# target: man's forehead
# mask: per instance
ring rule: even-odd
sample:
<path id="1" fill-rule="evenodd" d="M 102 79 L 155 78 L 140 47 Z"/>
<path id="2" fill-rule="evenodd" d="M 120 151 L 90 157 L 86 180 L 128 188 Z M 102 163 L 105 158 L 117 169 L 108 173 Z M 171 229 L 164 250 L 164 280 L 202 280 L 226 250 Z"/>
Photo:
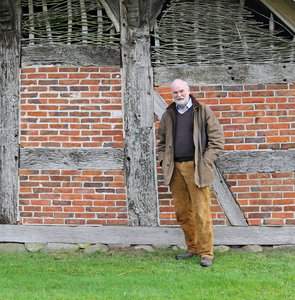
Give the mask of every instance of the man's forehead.
<path id="1" fill-rule="evenodd" d="M 172 91 L 177 91 L 186 90 L 189 88 L 183 83 L 176 83 L 172 85 Z"/>

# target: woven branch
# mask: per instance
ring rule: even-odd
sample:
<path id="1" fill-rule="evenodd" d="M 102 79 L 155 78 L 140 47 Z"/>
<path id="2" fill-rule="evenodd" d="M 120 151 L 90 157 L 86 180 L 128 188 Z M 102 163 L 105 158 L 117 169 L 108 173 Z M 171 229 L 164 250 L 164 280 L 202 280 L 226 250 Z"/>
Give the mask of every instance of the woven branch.
<path id="1" fill-rule="evenodd" d="M 120 37 L 111 21 L 107 16 L 105 11 L 99 0 L 22 0 L 23 19 L 22 22 L 22 45 L 49 44 L 102 44 L 111 44 L 119 47 Z"/>
<path id="2" fill-rule="evenodd" d="M 231 0 L 209 0 L 205 1 L 197 0 L 184 1 L 176 0 L 172 0 L 169 7 L 166 9 L 156 27 L 154 37 L 157 41 L 152 49 L 152 56 L 153 66 L 162 65 L 170 66 L 182 64 L 195 65 L 237 64 L 256 63 L 291 63 L 295 61 L 295 43 L 290 40 L 279 35 L 279 32 L 274 30 L 270 31 L 264 24 L 256 21 L 251 11 L 246 8 L 241 9 L 239 1 Z"/>

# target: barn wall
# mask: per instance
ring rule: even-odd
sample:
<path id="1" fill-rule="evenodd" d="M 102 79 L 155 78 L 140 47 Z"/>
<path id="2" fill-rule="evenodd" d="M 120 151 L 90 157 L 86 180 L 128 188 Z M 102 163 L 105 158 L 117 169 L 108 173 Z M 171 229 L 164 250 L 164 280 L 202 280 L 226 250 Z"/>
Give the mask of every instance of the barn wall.
<path id="1" fill-rule="evenodd" d="M 116 148 L 123 156 L 123 121 L 120 68 L 112 67 L 86 67 L 33 66 L 21 68 L 21 153 L 27 157 L 21 157 L 21 162 L 27 159 L 29 151 L 38 155 L 40 150 L 44 151 L 41 162 L 27 163 L 21 163 L 20 176 L 20 185 L 19 220 L 21 224 L 99 224 L 128 225 L 128 215 L 124 168 L 121 162 L 111 168 L 101 168 L 107 161 L 98 162 L 100 167 L 95 168 L 96 157 L 92 163 L 77 162 L 77 167 L 62 168 L 63 162 L 53 161 L 54 168 L 49 168 L 50 160 L 43 162 L 45 153 L 49 154 L 48 150 L 57 151 L 76 149 L 83 151 L 89 149 L 110 151 Z M 250 151 L 283 151 L 295 149 L 295 116 L 295 84 L 281 83 L 277 84 L 240 84 L 228 85 L 212 84 L 192 86 L 193 93 L 201 101 L 210 105 L 219 119 L 225 131 L 227 152 L 236 151 L 240 153 Z M 293 171 L 281 172 L 250 172 L 246 173 L 232 172 L 223 174 L 250 225 L 294 225 L 295 189 L 295 176 Z M 161 169 L 158 165 L 159 225 L 176 225 L 173 202 L 169 189 L 163 185 Z M 211 208 L 215 226 L 229 224 L 213 192 L 212 191 Z M 170 86 L 162 85 L 156 89 L 167 102 L 171 104 Z M 109 156 L 113 156 L 112 152 L 107 152 Z"/>
<path id="2" fill-rule="evenodd" d="M 295 84 L 291 83 L 273 84 L 206 85 L 194 86 L 190 87 L 193 93 L 200 101 L 209 105 L 214 110 L 224 129 L 226 140 L 225 152 L 235 151 L 247 153 L 254 151 L 275 150 L 280 151 L 282 159 L 288 154 L 289 150 L 295 149 Z M 247 172 L 242 174 L 238 172 L 227 174 L 223 174 L 229 187 L 241 208 L 245 217 L 250 225 L 295 225 L 295 173 L 291 171 L 281 172 Z M 175 216 L 171 208 L 173 201 L 168 188 L 163 186 L 161 168 L 158 168 L 159 175 L 159 191 L 161 224 L 175 224 Z M 156 89 L 167 102 L 167 104 L 171 103 L 170 86 L 160 86 Z M 219 207 L 213 205 L 213 215 L 216 224 L 222 224 L 224 219 Z M 291 160 L 289 165 L 294 165 Z M 213 199 L 213 204 L 217 203 Z"/>

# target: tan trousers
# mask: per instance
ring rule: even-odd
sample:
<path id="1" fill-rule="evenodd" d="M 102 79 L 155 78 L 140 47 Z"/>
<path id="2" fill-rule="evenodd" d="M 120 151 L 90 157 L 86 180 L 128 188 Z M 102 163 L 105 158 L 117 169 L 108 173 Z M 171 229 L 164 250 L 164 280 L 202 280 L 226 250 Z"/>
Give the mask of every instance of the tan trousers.
<path id="1" fill-rule="evenodd" d="M 176 161 L 173 175 L 170 184 L 172 194 L 175 204 L 175 210 L 177 219 L 184 233 L 186 245 L 187 245 L 188 251 L 198 254 L 202 257 L 205 256 L 213 258 L 213 226 L 210 208 L 210 187 L 198 188 L 195 183 L 194 176 L 194 162 L 192 161 L 180 163 Z"/>

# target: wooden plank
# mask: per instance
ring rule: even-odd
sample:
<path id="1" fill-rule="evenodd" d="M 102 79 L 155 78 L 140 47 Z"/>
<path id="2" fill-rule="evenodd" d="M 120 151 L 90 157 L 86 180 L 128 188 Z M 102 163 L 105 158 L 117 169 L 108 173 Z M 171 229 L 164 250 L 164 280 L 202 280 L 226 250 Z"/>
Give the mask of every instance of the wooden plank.
<path id="1" fill-rule="evenodd" d="M 123 161 L 124 153 L 122 149 L 84 148 L 53 148 L 26 148 L 20 150 L 20 169 L 50 169 L 85 170 L 89 169 L 102 170 L 123 169 Z"/>
<path id="2" fill-rule="evenodd" d="M 0 85 L 0 224 L 13 224 L 17 222 L 18 185 L 18 173 L 19 147 L 18 143 L 19 129 L 19 81 L 20 49 L 20 43 L 19 39 L 20 33 L 20 18 L 21 12 L 19 2 L 12 1 L 8 4 L 11 16 L 11 20 L 10 24 L 11 30 L 3 30 L 0 27 L 0 58 L 1 62 Z"/>
<path id="3" fill-rule="evenodd" d="M 156 67 L 153 69 L 154 73 L 154 82 L 156 86 L 170 86 L 171 82 L 176 78 L 183 78 L 191 85 L 224 84 L 259 84 L 291 82 L 289 83 L 295 82 L 295 64 L 276 64 L 272 65 L 268 64 L 264 65 L 259 65 L 249 64 L 247 65 L 211 66 L 193 66 L 161 67 Z"/>
<path id="4" fill-rule="evenodd" d="M 126 180 L 129 220 L 129 225 L 156 226 L 158 221 L 157 212 L 157 195 L 155 145 L 153 94 L 151 92 L 153 89 L 153 80 L 150 55 L 150 30 L 148 20 L 142 20 L 140 27 L 129 27 L 126 4 L 123 0 L 120 0 L 121 18 L 121 40 L 122 62 L 122 85 L 124 109 L 125 149 L 125 160 Z"/>
<path id="5" fill-rule="evenodd" d="M 290 150 L 282 150 L 260 151 L 249 151 L 227 152 L 223 153 L 219 158 L 216 163 L 217 166 L 220 171 L 225 174 L 234 173 L 250 173 L 277 172 L 282 172 L 295 171 L 295 150 L 288 149 Z"/>
<path id="6" fill-rule="evenodd" d="M 9 242 L 26 243 L 30 242 L 59 243 L 91 243 L 114 244 L 150 244 L 177 245 L 184 244 L 184 240 L 182 230 L 178 227 L 147 227 L 107 226 L 100 226 L 96 227 L 86 226 L 65 226 L 55 225 L 51 226 L 43 225 L 0 225 L 0 243 Z M 214 226 L 214 245 L 249 245 L 253 244 L 264 245 L 274 245 L 295 244 L 295 226 L 281 227 L 264 227 L 250 226 L 246 227 L 230 226 Z"/>
<path id="7" fill-rule="evenodd" d="M 33 65 L 48 65 L 55 64 L 77 66 L 111 66 L 120 67 L 120 50 L 112 46 L 98 45 L 57 45 L 59 46 L 51 45 L 37 45 L 39 46 L 22 47 L 22 67 Z"/>
<path id="8" fill-rule="evenodd" d="M 217 177 L 213 184 L 213 188 L 215 193 L 224 213 L 228 220 L 231 225 L 236 226 L 248 226 L 248 225 L 240 208 L 233 195 L 226 184 L 226 183 L 224 179 L 220 173 L 218 169 L 216 170 L 217 176 Z"/>
<path id="9" fill-rule="evenodd" d="M 281 19 L 281 21 L 285 23 L 293 32 L 294 34 L 295 30 L 295 4 L 294 0 L 292 1 L 287 1 L 267 0 L 259 0 L 267 7 L 277 16 Z"/>

